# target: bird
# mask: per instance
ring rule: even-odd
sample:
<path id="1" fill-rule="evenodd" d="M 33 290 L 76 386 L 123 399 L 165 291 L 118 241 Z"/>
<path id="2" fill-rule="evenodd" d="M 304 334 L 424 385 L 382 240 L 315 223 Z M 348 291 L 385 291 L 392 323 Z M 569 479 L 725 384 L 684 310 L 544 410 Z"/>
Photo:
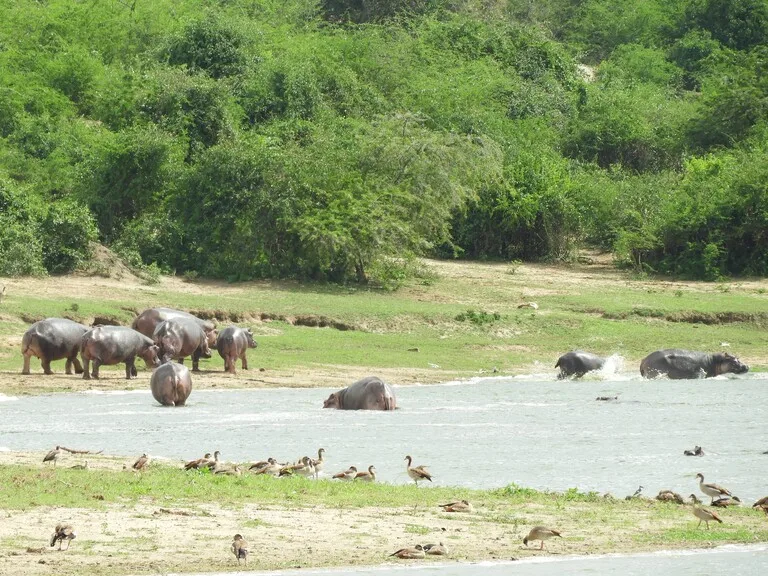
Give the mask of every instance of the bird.
<path id="1" fill-rule="evenodd" d="M 700 479 L 699 485 L 701 492 L 708 496 L 710 496 L 713 503 L 715 498 L 716 497 L 729 496 L 733 496 L 731 492 L 725 488 L 719 485 L 712 483 L 704 483 L 704 478 L 703 474 L 699 473 L 695 477 Z"/>
<path id="2" fill-rule="evenodd" d="M 61 550 L 61 544 L 66 539 L 68 544 L 65 550 L 69 548 L 71 540 L 76 539 L 76 534 L 71 525 L 61 523 L 56 525 L 54 533 L 51 540 L 50 546 L 53 547 L 58 539 L 59 543 L 59 550 Z"/>
<path id="3" fill-rule="evenodd" d="M 473 512 L 473 506 L 466 500 L 459 501 L 438 505 L 440 507 L 447 512 Z"/>
<path id="4" fill-rule="evenodd" d="M 242 558 L 247 565 L 248 543 L 243 538 L 240 534 L 236 534 L 233 539 L 232 548 L 234 554 L 239 564 Z"/>
<path id="5" fill-rule="evenodd" d="M 314 467 L 312 463 L 312 459 L 307 456 L 301 458 L 301 462 L 282 467 L 279 474 L 280 476 L 297 475 L 309 477 L 314 475 Z"/>
<path id="6" fill-rule="evenodd" d="M 89 465 L 87 460 L 82 464 L 76 464 L 70 467 L 72 469 L 81 470 L 85 470 L 89 468 Z"/>
<path id="7" fill-rule="evenodd" d="M 411 467 L 412 459 L 410 455 L 405 457 L 408 463 L 406 467 L 407 472 L 409 477 L 418 485 L 418 481 L 423 480 L 428 480 L 432 483 L 432 476 L 428 471 L 425 466 Z"/>
<path id="8" fill-rule="evenodd" d="M 412 547 L 404 548 L 400 549 L 390 555 L 390 557 L 394 556 L 398 558 L 405 559 L 419 559 L 425 557 L 425 551 L 421 545 L 416 545 Z"/>
<path id="9" fill-rule="evenodd" d="M 712 506 L 724 508 L 731 506 L 740 506 L 741 502 L 739 498 L 734 496 L 735 497 L 722 497 L 713 501 Z"/>
<path id="10" fill-rule="evenodd" d="M 324 465 L 324 455 L 325 449 L 321 447 L 318 451 L 318 458 L 311 460 L 314 468 L 314 476 L 316 480 L 319 473 L 322 469 Z"/>
<path id="11" fill-rule="evenodd" d="M 219 466 L 219 461 L 220 451 L 216 450 L 214 453 L 214 460 L 209 459 L 208 462 L 202 465 L 201 468 L 206 468 L 210 470 L 215 473 Z"/>
<path id="12" fill-rule="evenodd" d="M 372 464 L 367 471 L 362 471 L 357 473 L 354 478 L 355 481 L 370 482 L 376 482 L 376 477 L 375 468 Z"/>
<path id="13" fill-rule="evenodd" d="M 541 542 L 540 550 L 543 549 L 544 544 L 544 540 L 554 537 L 562 537 L 560 532 L 543 526 L 535 526 L 530 531 L 528 535 L 523 539 L 523 543 L 527 546 L 529 541 L 540 540 Z"/>
<path id="14" fill-rule="evenodd" d="M 136 471 L 141 471 L 146 469 L 150 460 L 146 453 L 143 453 L 132 465 L 132 469 Z"/>
<path id="15" fill-rule="evenodd" d="M 254 463 L 249 466 L 248 470 L 251 471 L 257 472 L 271 465 L 276 463 L 276 459 L 270 457 L 266 460 L 259 461 Z"/>
<path id="16" fill-rule="evenodd" d="M 675 492 L 670 490 L 661 490 L 656 497 L 657 500 L 665 502 L 674 502 L 680 504 L 684 503 L 682 496 Z"/>
<path id="17" fill-rule="evenodd" d="M 194 460 L 187 462 L 184 467 L 185 470 L 198 469 L 203 467 L 210 461 L 211 457 L 211 453 L 205 453 L 204 457 Z"/>
<path id="18" fill-rule="evenodd" d="M 759 510 L 762 510 L 768 517 L 768 504 L 764 504 L 760 505 L 752 506 Z"/>
<path id="19" fill-rule="evenodd" d="M 427 555 L 441 555 L 439 556 L 447 555 L 448 553 L 447 549 L 441 541 L 438 545 L 432 544 L 423 545 L 423 549 Z"/>
<path id="20" fill-rule="evenodd" d="M 690 497 L 692 505 L 693 504 L 702 504 L 702 502 L 695 494 L 691 494 Z"/>
<path id="21" fill-rule="evenodd" d="M 215 470 L 214 474 L 219 475 L 223 475 L 240 476 L 241 472 L 240 466 L 236 465 L 231 468 L 226 468 L 222 467 Z"/>
<path id="22" fill-rule="evenodd" d="M 354 466 L 350 466 L 347 470 L 338 473 L 332 476 L 333 479 L 339 479 L 343 481 L 349 481 L 354 480 L 357 474 L 357 468 Z"/>
<path id="23" fill-rule="evenodd" d="M 625 500 L 630 500 L 635 498 L 639 498 L 644 487 L 641 484 L 636 491 L 630 496 L 625 497 Z"/>
<path id="24" fill-rule="evenodd" d="M 266 474 L 274 477 L 278 477 L 283 467 L 283 465 L 276 462 L 275 458 L 268 458 L 271 462 L 266 466 L 256 469 L 255 472 L 256 475 Z"/>
<path id="25" fill-rule="evenodd" d="M 43 462 L 53 462 L 53 466 L 55 467 L 57 461 L 60 454 L 60 446 L 57 445 L 54 449 L 48 452 L 43 458 Z"/>
<path id="26" fill-rule="evenodd" d="M 693 515 L 699 519 L 699 523 L 696 527 L 700 527 L 701 522 L 704 521 L 706 524 L 708 531 L 709 529 L 709 521 L 716 521 L 719 523 L 724 523 L 714 511 L 713 511 L 702 508 L 699 503 L 695 502 L 693 504 Z"/>
<path id="27" fill-rule="evenodd" d="M 757 508 L 764 506 L 768 506 L 768 496 L 766 496 L 756 501 L 752 506 L 752 507 Z"/>

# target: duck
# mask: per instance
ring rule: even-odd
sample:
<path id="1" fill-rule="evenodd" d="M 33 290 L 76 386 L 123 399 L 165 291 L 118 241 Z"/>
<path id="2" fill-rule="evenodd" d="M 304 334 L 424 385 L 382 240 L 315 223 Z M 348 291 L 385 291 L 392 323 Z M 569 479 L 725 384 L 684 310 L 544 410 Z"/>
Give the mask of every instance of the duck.
<path id="1" fill-rule="evenodd" d="M 276 459 L 270 457 L 266 460 L 259 461 L 254 463 L 249 466 L 248 470 L 251 471 L 257 472 L 271 465 L 276 463 Z"/>
<path id="2" fill-rule="evenodd" d="M 439 556 L 447 555 L 448 553 L 447 549 L 441 541 L 438 545 L 432 544 L 423 545 L 423 549 L 427 555 L 441 555 Z"/>
<path id="3" fill-rule="evenodd" d="M 696 504 L 700 505 L 703 503 L 702 502 L 695 494 L 691 494 L 689 497 L 691 501 L 692 504 L 696 505 Z"/>
<path id="4" fill-rule="evenodd" d="M 214 453 L 214 457 L 212 460 L 210 459 L 205 463 L 201 465 L 201 469 L 206 468 L 210 470 L 215 473 L 215 471 L 219 468 L 220 464 L 219 459 L 220 455 L 220 451 L 216 450 Z"/>
<path id="5" fill-rule="evenodd" d="M 689 456 L 703 456 L 704 454 L 703 449 L 699 446 L 695 446 L 694 450 L 686 450 L 684 451 L 684 455 Z"/>
<path id="6" fill-rule="evenodd" d="M 60 454 L 60 446 L 57 445 L 54 449 L 49 451 L 43 458 L 43 463 L 48 462 L 52 462 L 54 467 L 55 466 Z"/>
<path id="7" fill-rule="evenodd" d="M 739 498 L 734 496 L 735 497 L 724 497 L 714 500 L 711 505 L 717 507 L 726 508 L 732 506 L 740 506 L 741 502 Z"/>
<path id="8" fill-rule="evenodd" d="M 185 470 L 199 469 L 205 466 L 211 459 L 211 453 L 205 453 L 204 457 L 194 460 L 187 462 L 184 467 Z"/>
<path id="9" fill-rule="evenodd" d="M 279 474 L 280 476 L 297 475 L 307 477 L 314 476 L 314 467 L 312 463 L 312 459 L 307 456 L 303 456 L 301 463 L 294 464 L 282 467 Z"/>
<path id="10" fill-rule="evenodd" d="M 766 496 L 756 501 L 752 506 L 754 508 L 758 508 L 764 506 L 768 506 L 768 496 Z"/>
<path id="11" fill-rule="evenodd" d="M 447 512 L 472 512 L 473 508 L 472 504 L 465 500 L 458 501 L 439 505 L 437 505 Z"/>
<path id="12" fill-rule="evenodd" d="M 350 481 L 354 480 L 357 474 L 357 468 L 354 466 L 350 466 L 347 470 L 337 473 L 332 476 L 333 479 L 339 479 L 343 481 Z"/>
<path id="13" fill-rule="evenodd" d="M 420 480 L 428 480 L 432 483 L 432 476 L 428 471 L 425 466 L 411 467 L 412 459 L 410 455 L 409 455 L 404 458 L 408 462 L 406 468 L 407 473 L 410 478 L 413 479 L 417 486 Z"/>
<path id="14" fill-rule="evenodd" d="M 150 460 L 150 459 L 146 453 L 143 453 L 132 465 L 132 469 L 136 471 L 142 471 L 146 469 Z"/>
<path id="15" fill-rule="evenodd" d="M 87 460 L 82 464 L 76 464 L 70 467 L 70 469 L 83 470 L 85 470 L 89 468 L 89 464 Z"/>
<path id="16" fill-rule="evenodd" d="M 398 558 L 405 559 L 419 559 L 425 557 L 425 551 L 421 545 L 416 545 L 414 546 L 400 549 L 390 555 L 390 557 L 394 556 Z"/>
<path id="17" fill-rule="evenodd" d="M 270 458 L 271 462 L 266 466 L 259 468 L 255 470 L 255 474 L 259 475 L 263 474 L 275 477 L 279 476 L 281 471 L 284 467 L 284 465 L 276 462 L 275 458 Z"/>
<path id="18" fill-rule="evenodd" d="M 656 500 L 664 502 L 674 502 L 679 504 L 683 504 L 684 500 L 681 495 L 671 490 L 662 490 L 656 495 Z"/>
<path id="19" fill-rule="evenodd" d="M 56 525 L 55 530 L 50 543 L 50 547 L 55 546 L 56 541 L 59 541 L 59 550 L 61 550 L 62 541 L 67 540 L 67 547 L 65 550 L 69 548 L 71 540 L 76 539 L 76 534 L 71 525 L 61 523 Z"/>
<path id="20" fill-rule="evenodd" d="M 712 483 L 704 483 L 704 477 L 702 473 L 698 473 L 695 477 L 700 479 L 699 485 L 701 492 L 708 496 L 710 496 L 713 502 L 716 497 L 729 496 L 733 496 L 731 492 L 722 486 Z"/>
<path id="21" fill-rule="evenodd" d="M 226 468 L 222 467 L 215 470 L 214 474 L 219 475 L 223 475 L 240 476 L 241 472 L 240 466 L 236 465 L 231 468 Z"/>
<path id="22" fill-rule="evenodd" d="M 319 472 L 323 469 L 324 463 L 324 456 L 325 448 L 318 448 L 318 458 L 311 460 L 314 468 L 314 476 L 317 480 Z"/>
<path id="23" fill-rule="evenodd" d="M 376 482 L 376 477 L 375 468 L 372 464 L 367 471 L 362 471 L 357 473 L 354 478 L 355 481 L 370 482 Z"/>
<path id="24" fill-rule="evenodd" d="M 541 542 L 540 550 L 543 550 L 544 544 L 544 540 L 554 537 L 562 537 L 560 532 L 543 526 L 535 526 L 530 531 L 528 535 L 523 539 L 523 543 L 527 546 L 529 541 L 540 540 Z"/>
<path id="25" fill-rule="evenodd" d="M 709 531 L 709 521 L 716 521 L 719 523 L 724 523 L 714 511 L 713 511 L 702 508 L 700 504 L 694 501 L 693 506 L 693 513 L 695 517 L 699 519 L 699 523 L 696 527 L 700 527 L 702 521 L 706 523 L 707 528 Z"/>
<path id="26" fill-rule="evenodd" d="M 236 534 L 233 539 L 232 548 L 234 554 L 239 564 L 242 558 L 247 566 L 248 544 L 243 538 L 241 534 Z"/>

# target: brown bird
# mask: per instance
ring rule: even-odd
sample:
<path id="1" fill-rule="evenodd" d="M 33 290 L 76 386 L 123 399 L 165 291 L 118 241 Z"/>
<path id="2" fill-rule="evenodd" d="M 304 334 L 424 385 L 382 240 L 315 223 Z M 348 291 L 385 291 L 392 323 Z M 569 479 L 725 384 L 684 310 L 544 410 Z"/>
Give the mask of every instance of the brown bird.
<path id="1" fill-rule="evenodd" d="M 440 505 L 437 505 L 447 512 L 473 512 L 473 506 L 467 500 L 463 500 Z"/>
<path id="2" fill-rule="evenodd" d="M 278 477 L 283 467 L 283 464 L 277 463 L 274 458 L 268 458 L 271 462 L 266 466 L 259 468 L 255 470 L 255 474 L 259 475 L 264 474 L 269 475 L 274 477 Z"/>
<path id="3" fill-rule="evenodd" d="M 184 467 L 185 470 L 198 469 L 203 467 L 210 461 L 211 457 L 211 453 L 205 453 L 204 457 L 194 460 L 187 462 Z"/>
<path id="4" fill-rule="evenodd" d="M 232 548 L 233 552 L 236 557 L 239 565 L 242 558 L 247 566 L 248 544 L 243 538 L 240 534 L 236 534 L 233 539 Z"/>
<path id="5" fill-rule="evenodd" d="M 699 473 L 695 477 L 700 479 L 699 485 L 701 491 L 706 495 L 711 497 L 713 502 L 716 497 L 729 496 L 733 496 L 731 492 L 725 488 L 719 485 L 712 483 L 704 483 L 704 478 L 703 474 Z"/>
<path id="6" fill-rule="evenodd" d="M 69 548 L 70 544 L 70 541 L 76 538 L 76 534 L 73 529 L 71 525 L 65 524 L 57 524 L 53 535 L 51 541 L 50 546 L 53 547 L 58 539 L 59 543 L 59 550 L 61 550 L 61 543 L 66 539 L 68 544 L 65 550 Z"/>
<path id="7" fill-rule="evenodd" d="M 60 454 L 60 446 L 57 445 L 54 449 L 48 452 L 43 458 L 43 462 L 53 462 L 53 466 L 55 467 L 57 461 Z"/>
<path id="8" fill-rule="evenodd" d="M 428 544 L 423 546 L 424 551 L 428 555 L 447 555 L 448 553 L 447 549 L 441 541 L 438 545 L 432 544 Z"/>
<path id="9" fill-rule="evenodd" d="M 254 463 L 249 466 L 248 470 L 251 471 L 257 472 L 271 465 L 276 463 L 276 459 L 270 457 L 266 460 L 258 461 Z"/>
<path id="10" fill-rule="evenodd" d="M 691 494 L 690 497 L 692 505 L 693 504 L 697 504 L 701 505 L 702 503 L 702 502 L 695 494 Z"/>
<path id="11" fill-rule="evenodd" d="M 656 497 L 657 501 L 670 502 L 674 502 L 679 504 L 683 504 L 684 500 L 681 495 L 673 491 L 669 490 L 661 490 Z"/>
<path id="12" fill-rule="evenodd" d="M 711 505 L 716 507 L 727 508 L 731 506 L 740 506 L 742 501 L 737 497 L 723 497 L 713 501 Z"/>
<path id="13" fill-rule="evenodd" d="M 220 451 L 216 450 L 214 453 L 214 460 L 209 459 L 208 462 L 202 465 L 201 468 L 206 468 L 214 472 L 218 469 L 219 465 L 219 461 Z"/>
<path id="14" fill-rule="evenodd" d="M 768 506 L 768 496 L 766 496 L 756 501 L 752 506 L 752 507 L 757 508 L 764 506 Z"/>
<path id="15" fill-rule="evenodd" d="M 325 449 L 321 447 L 318 451 L 318 458 L 311 460 L 314 468 L 314 476 L 317 480 L 319 472 L 323 469 L 324 465 L 324 455 Z"/>
<path id="16" fill-rule="evenodd" d="M 423 480 L 427 480 L 432 481 L 432 476 L 428 471 L 425 466 L 411 467 L 412 459 L 410 455 L 409 455 L 404 458 L 408 463 L 406 469 L 409 477 L 415 481 L 416 485 L 418 485 L 418 481 Z"/>
<path id="17" fill-rule="evenodd" d="M 89 465 L 87 460 L 82 464 L 76 464 L 70 467 L 72 469 L 81 470 L 85 470 L 89 468 Z"/>
<path id="18" fill-rule="evenodd" d="M 755 507 L 759 510 L 762 510 L 768 517 L 768 504 L 762 504 L 764 505 L 759 505 Z"/>
<path id="19" fill-rule="evenodd" d="M 535 526 L 523 540 L 523 543 L 527 546 L 529 541 L 537 540 L 541 541 L 540 549 L 543 549 L 544 544 L 544 540 L 554 537 L 562 537 L 560 532 L 558 531 L 541 526 Z"/>
<path id="20" fill-rule="evenodd" d="M 314 468 L 312 459 L 307 456 L 303 456 L 300 463 L 292 464 L 281 468 L 279 475 L 281 476 L 296 475 L 307 477 L 314 476 Z"/>
<path id="21" fill-rule="evenodd" d="M 704 521 L 706 524 L 708 531 L 709 529 L 709 521 L 716 521 L 719 523 L 724 523 L 714 511 L 713 511 L 702 508 L 698 503 L 694 503 L 693 508 L 693 515 L 699 519 L 699 523 L 696 527 L 700 527 L 701 522 Z"/>
<path id="22" fill-rule="evenodd" d="M 332 476 L 333 479 L 339 479 L 343 481 L 350 481 L 354 480 L 357 474 L 357 468 L 354 466 L 350 466 L 346 471 L 340 472 Z"/>
<path id="23" fill-rule="evenodd" d="M 355 481 L 370 482 L 376 482 L 376 477 L 375 468 L 372 464 L 367 471 L 362 471 L 357 473 L 354 478 Z"/>
<path id="24" fill-rule="evenodd" d="M 142 471 L 146 469 L 150 460 L 146 453 L 144 453 L 132 464 L 132 469 L 136 471 Z"/>
<path id="25" fill-rule="evenodd" d="M 416 546 L 405 548 L 398 550 L 390 555 L 390 557 L 394 556 L 403 559 L 419 559 L 425 557 L 425 551 L 421 545 L 416 545 Z"/>
<path id="26" fill-rule="evenodd" d="M 215 470 L 214 474 L 219 475 L 223 475 L 240 476 L 241 472 L 240 466 L 236 465 L 231 468 L 226 468 L 222 467 Z"/>

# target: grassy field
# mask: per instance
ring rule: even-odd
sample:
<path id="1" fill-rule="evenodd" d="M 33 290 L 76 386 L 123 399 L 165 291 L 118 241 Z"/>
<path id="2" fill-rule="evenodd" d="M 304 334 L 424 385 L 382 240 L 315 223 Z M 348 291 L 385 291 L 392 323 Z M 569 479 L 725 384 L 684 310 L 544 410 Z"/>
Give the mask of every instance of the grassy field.
<path id="1" fill-rule="evenodd" d="M 494 372 L 502 375 L 551 371 L 559 354 L 574 348 L 625 356 L 627 370 L 635 372 L 640 359 L 655 349 L 677 347 L 711 351 L 726 349 L 738 355 L 756 370 L 768 369 L 768 280 L 749 280 L 715 283 L 676 282 L 635 278 L 603 263 L 560 266 L 425 261 L 426 277 L 413 281 L 396 291 L 272 281 L 233 284 L 165 278 L 151 286 L 129 276 L 122 279 L 78 276 L 0 281 L 8 287 L 6 298 L 0 304 L 0 372 L 0 391 L 13 389 L 11 376 L 21 370 L 20 339 L 29 322 L 51 316 L 64 316 L 90 323 L 98 316 L 129 325 L 136 312 L 154 305 L 172 306 L 218 318 L 220 324 L 234 323 L 253 326 L 260 348 L 250 353 L 252 368 L 261 368 L 277 382 L 298 372 L 305 380 L 292 385 L 313 385 L 313 371 L 347 367 L 338 377 L 342 385 L 352 372 L 362 376 L 374 370 L 388 371 L 396 383 L 430 382 Z M 202 364 L 204 370 L 222 371 L 224 362 L 214 352 L 214 358 Z M 241 385 L 265 385 L 253 379 L 241 381 Z M 533 301 L 539 308 L 517 307 Z M 43 384 L 35 390 L 48 391 Z"/>

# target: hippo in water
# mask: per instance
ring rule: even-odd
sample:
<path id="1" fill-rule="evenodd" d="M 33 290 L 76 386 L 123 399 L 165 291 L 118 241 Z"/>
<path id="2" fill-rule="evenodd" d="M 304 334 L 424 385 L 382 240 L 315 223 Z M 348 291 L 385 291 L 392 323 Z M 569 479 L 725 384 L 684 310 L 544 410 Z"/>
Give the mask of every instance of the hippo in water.
<path id="1" fill-rule="evenodd" d="M 155 369 L 151 377 L 150 386 L 153 397 L 161 404 L 165 406 L 183 406 L 190 394 L 192 389 L 192 381 L 190 372 L 186 367 L 180 364 L 172 362 L 168 362 Z"/>
<path id="2" fill-rule="evenodd" d="M 135 362 L 136 355 L 142 357 L 148 366 L 157 367 L 160 363 L 158 356 L 158 348 L 151 339 L 130 328 L 121 326 L 97 326 L 84 334 L 81 341 L 81 354 L 84 366 L 83 379 L 99 378 L 99 366 L 104 365 L 113 365 L 124 361 L 126 365 L 126 379 L 136 375 Z M 91 375 L 89 372 L 89 364 L 93 360 L 93 370 Z"/>
<path id="3" fill-rule="evenodd" d="M 591 353 L 577 350 L 563 354 L 557 361 L 555 368 L 561 368 L 557 379 L 563 379 L 572 376 L 576 378 L 580 378 L 588 372 L 601 369 L 605 363 L 605 358 L 596 355 Z"/>
<path id="4" fill-rule="evenodd" d="M 640 372 L 644 378 L 654 378 L 665 375 L 671 379 L 694 379 L 711 377 L 730 372 L 738 374 L 746 373 L 750 368 L 734 356 L 728 353 L 718 353 L 710 354 L 703 352 L 672 349 L 666 349 L 653 352 L 641 361 Z"/>
<path id="5" fill-rule="evenodd" d="M 200 357 L 207 358 L 211 357 L 207 336 L 201 326 L 195 320 L 180 316 L 161 322 L 156 328 L 152 338 L 159 348 L 162 362 L 167 362 L 173 359 L 179 359 L 183 364 L 183 359 L 187 356 L 192 356 L 193 371 L 200 371 L 198 366 Z"/>
<path id="6" fill-rule="evenodd" d="M 214 347 L 216 343 L 216 335 L 215 324 L 210 321 L 201 319 L 189 313 L 171 308 L 159 307 L 145 310 L 135 318 L 131 327 L 151 339 L 157 327 L 163 321 L 176 318 L 184 318 L 195 321 L 203 330 L 206 334 L 209 347 Z"/>
<path id="7" fill-rule="evenodd" d="M 234 326 L 229 326 L 220 332 L 217 339 L 216 346 L 220 356 L 224 359 L 225 365 L 225 371 L 235 375 L 236 371 L 236 359 L 240 358 L 243 371 L 248 369 L 246 353 L 248 348 L 256 348 L 257 344 L 253 338 L 253 334 L 250 328 L 244 329 Z"/>
<path id="8" fill-rule="evenodd" d="M 75 373 L 79 374 L 83 372 L 82 365 L 77 357 L 82 337 L 90 328 L 68 319 L 58 318 L 49 318 L 35 323 L 24 333 L 22 340 L 23 367 L 22 374 L 30 374 L 30 360 L 32 355 L 40 358 L 42 367 L 45 374 L 53 374 L 50 367 L 51 361 L 66 358 L 65 374 L 72 374 L 72 368 L 74 364 Z"/>
<path id="9" fill-rule="evenodd" d="M 396 399 L 392 387 L 377 377 L 371 376 L 362 379 L 343 389 L 333 393 L 324 402 L 324 408 L 333 408 L 347 410 L 396 410 Z"/>

